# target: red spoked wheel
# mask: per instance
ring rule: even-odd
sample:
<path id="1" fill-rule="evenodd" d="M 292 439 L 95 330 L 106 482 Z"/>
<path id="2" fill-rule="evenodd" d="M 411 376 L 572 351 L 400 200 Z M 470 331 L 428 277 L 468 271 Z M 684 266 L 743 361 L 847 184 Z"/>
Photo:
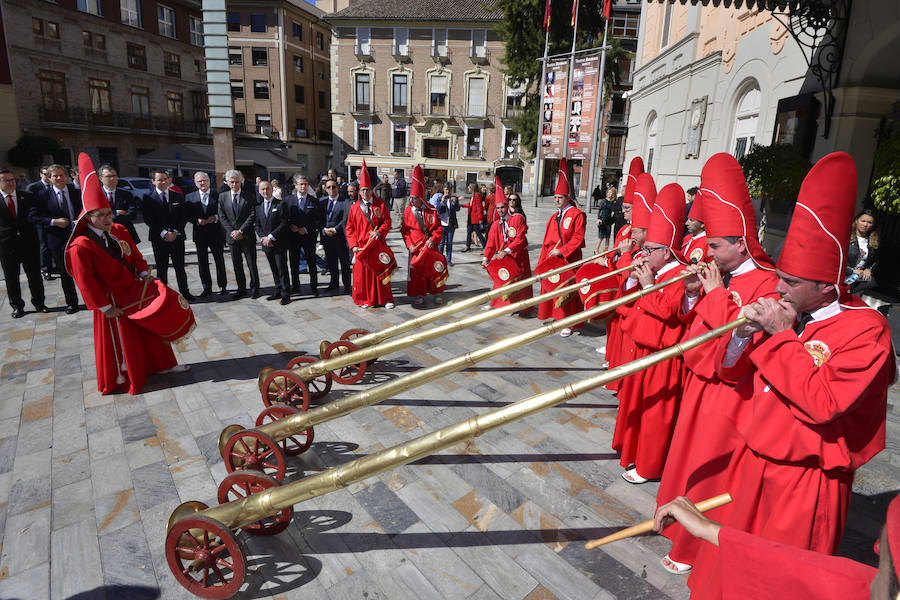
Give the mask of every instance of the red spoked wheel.
<path id="1" fill-rule="evenodd" d="M 368 330 L 355 328 L 356 329 L 350 329 L 346 331 L 341 335 L 340 339 L 347 341 L 353 341 L 357 338 L 367 335 L 370 333 Z M 370 366 L 376 362 L 377 358 L 373 358 L 367 361 Z"/>
<path id="2" fill-rule="evenodd" d="M 192 594 L 205 598 L 222 599 L 232 597 L 243 584 L 246 574 L 246 562 L 244 554 L 232 531 L 216 520 L 199 515 L 182 519 L 173 525 L 165 540 L 165 552 L 169 567 L 177 581 Z"/>
<path id="3" fill-rule="evenodd" d="M 359 381 L 365 375 L 367 363 L 363 361 L 336 370 L 331 373 L 333 379 L 339 383 L 347 385 L 353 384 Z M 343 355 L 358 350 L 357 346 L 350 341 L 340 340 L 331 344 L 326 350 L 323 356 L 326 360 L 330 358 Z"/>
<path id="4" fill-rule="evenodd" d="M 258 492 L 281 485 L 274 478 L 260 471 L 243 470 L 229 474 L 218 487 L 217 499 L 220 504 L 236 501 Z M 278 534 L 290 525 L 293 514 L 293 505 L 283 509 L 276 514 L 242 527 L 246 532 L 256 535 L 266 536 Z"/>
<path id="5" fill-rule="evenodd" d="M 283 480 L 286 469 L 286 462 L 284 454 L 274 439 L 262 432 L 255 430 L 245 430 L 231 436 L 225 444 L 223 459 L 228 473 L 243 470 L 253 470 L 262 471 L 272 476 L 279 482 Z"/>
<path id="6" fill-rule="evenodd" d="M 307 384 L 299 376 L 290 370 L 277 370 L 271 372 L 264 380 L 261 392 L 264 405 L 269 406 L 277 404 L 287 404 L 295 407 L 302 411 L 307 411 L 311 397 Z"/>
<path id="7" fill-rule="evenodd" d="M 311 427 L 297 435 L 291 436 L 279 442 L 281 448 L 285 455 L 290 456 L 295 456 L 301 454 L 309 449 L 314 439 L 314 429 Z M 256 426 L 258 427 L 268 423 L 280 420 L 299 413 L 300 411 L 293 407 L 285 405 L 274 405 L 267 408 L 260 413 L 256 420 Z"/>
<path id="8" fill-rule="evenodd" d="M 317 401 L 327 395 L 331 388 L 332 384 L 332 376 L 330 372 L 316 377 L 312 380 L 305 382 L 307 388 L 310 394 L 311 399 Z M 296 367 L 300 368 L 312 363 L 318 362 L 318 359 L 310 356 L 298 356 L 289 363 L 289 370 Z"/>

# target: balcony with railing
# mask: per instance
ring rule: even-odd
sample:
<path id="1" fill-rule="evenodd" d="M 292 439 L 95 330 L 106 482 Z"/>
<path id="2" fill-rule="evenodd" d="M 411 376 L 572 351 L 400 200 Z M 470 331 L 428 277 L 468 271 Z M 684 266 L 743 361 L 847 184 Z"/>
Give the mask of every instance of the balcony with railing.
<path id="1" fill-rule="evenodd" d="M 627 115 L 623 113 L 608 111 L 606 115 L 605 129 L 607 133 L 614 134 L 622 134 L 626 133 L 628 126 Z"/>
<path id="2" fill-rule="evenodd" d="M 209 121 L 198 121 L 166 116 L 157 117 L 136 115 L 130 112 L 115 111 L 111 112 L 95 112 L 83 107 L 70 107 L 63 109 L 48 109 L 39 105 L 39 120 L 42 127 L 55 127 L 92 130 L 97 129 L 141 131 L 149 131 L 161 133 L 210 136 Z"/>
<path id="3" fill-rule="evenodd" d="M 473 64 L 482 65 L 487 65 L 490 61 L 490 53 L 485 46 L 471 46 L 469 52 L 470 59 Z"/>

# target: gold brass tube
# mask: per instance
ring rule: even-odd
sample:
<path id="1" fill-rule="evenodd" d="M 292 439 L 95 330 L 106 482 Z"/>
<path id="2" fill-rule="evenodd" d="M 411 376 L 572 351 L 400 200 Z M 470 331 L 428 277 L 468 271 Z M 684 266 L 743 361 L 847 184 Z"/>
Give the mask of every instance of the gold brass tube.
<path id="1" fill-rule="evenodd" d="M 460 370 L 481 361 L 575 325 L 590 318 L 624 305 L 673 283 L 683 280 L 692 274 L 685 272 L 663 282 L 655 284 L 622 297 L 596 306 L 563 319 L 542 325 L 535 329 L 509 337 L 482 348 L 426 368 L 419 369 L 407 375 L 357 393 L 333 401 L 310 410 L 255 428 L 279 441 L 303 431 L 310 427 L 350 413 L 357 409 L 375 404 L 399 393 Z"/>
<path id="2" fill-rule="evenodd" d="M 399 466 L 407 464 L 483 434 L 491 430 L 564 402 L 616 380 L 672 358 L 734 329 L 748 321 L 744 316 L 706 333 L 592 377 L 512 403 L 367 456 L 359 458 L 327 471 L 284 485 L 253 494 L 239 500 L 203 510 L 197 514 L 217 520 L 230 529 L 240 528 L 271 515 L 287 507 L 341 488 Z"/>

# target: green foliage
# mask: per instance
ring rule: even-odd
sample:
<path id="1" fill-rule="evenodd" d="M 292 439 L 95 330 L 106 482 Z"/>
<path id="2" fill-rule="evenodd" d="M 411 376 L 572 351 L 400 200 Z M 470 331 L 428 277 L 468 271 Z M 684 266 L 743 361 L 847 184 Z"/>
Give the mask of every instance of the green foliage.
<path id="1" fill-rule="evenodd" d="M 871 195 L 876 209 L 892 214 L 900 214 L 900 126 L 895 126 L 893 133 L 878 146 L 874 155 L 874 178 L 871 185 Z"/>
<path id="2" fill-rule="evenodd" d="M 57 139 L 52 137 L 24 134 L 18 138 L 15 145 L 8 150 L 7 155 L 8 160 L 11 165 L 31 170 L 41 165 L 45 155 L 50 154 L 59 149 L 59 143 Z"/>
<path id="3" fill-rule="evenodd" d="M 543 24 L 545 0 L 496 0 L 493 7 L 503 9 L 504 17 L 499 26 L 506 48 L 505 58 L 506 72 L 513 85 L 524 84 L 526 91 L 525 108 L 522 114 L 514 121 L 513 128 L 519 135 L 520 145 L 523 150 L 534 152 L 538 138 L 537 130 L 540 110 L 540 88 L 538 84 L 541 74 L 545 35 Z M 602 2 L 581 0 L 579 7 L 577 50 L 601 46 L 604 22 L 602 14 Z M 565 0 L 555 0 L 552 5 L 552 11 L 548 53 L 552 55 L 570 51 L 572 42 L 571 12 L 573 4 Z M 614 48 L 607 52 L 605 71 L 607 98 L 611 83 L 619 81 L 618 59 L 631 56 L 616 41 L 609 37 L 608 43 Z"/>
<path id="4" fill-rule="evenodd" d="M 749 192 L 752 197 L 763 199 L 767 202 L 789 205 L 796 201 L 803 179 L 811 168 L 810 162 L 797 147 L 789 144 L 779 144 L 768 146 L 754 144 L 746 155 L 739 161 L 747 181 Z"/>

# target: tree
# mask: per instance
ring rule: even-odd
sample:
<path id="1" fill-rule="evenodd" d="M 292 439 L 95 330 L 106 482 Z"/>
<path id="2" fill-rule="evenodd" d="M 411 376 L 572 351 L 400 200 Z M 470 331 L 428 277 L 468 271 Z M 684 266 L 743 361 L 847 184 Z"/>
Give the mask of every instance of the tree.
<path id="1" fill-rule="evenodd" d="M 59 149 L 59 143 L 57 139 L 52 137 L 24 134 L 16 140 L 16 144 L 7 151 L 7 159 L 11 165 L 27 169 L 32 175 L 34 169 L 42 164 L 45 155 L 51 154 Z"/>
<path id="2" fill-rule="evenodd" d="M 891 214 L 900 214 L 900 126 L 895 126 L 893 133 L 881 142 L 875 150 L 874 159 L 874 178 L 871 184 L 871 195 L 876 209 Z"/>
<path id="3" fill-rule="evenodd" d="M 496 0 L 494 8 L 502 9 L 504 16 L 498 28 L 504 38 L 506 53 L 504 59 L 511 85 L 523 85 L 527 89 L 523 113 L 514 121 L 513 128 L 519 136 L 521 148 L 533 151 L 537 143 L 537 129 L 541 102 L 539 80 L 541 76 L 545 34 L 542 26 L 544 15 L 545 0 Z M 604 22 L 602 14 L 602 2 L 580 0 L 576 50 L 601 47 Z M 572 4 L 567 0 L 556 0 L 552 5 L 551 22 L 548 51 L 550 55 L 571 51 L 572 36 L 571 17 Z M 612 84 L 619 82 L 618 58 L 626 58 L 631 56 L 613 38 L 609 38 L 608 42 L 613 48 L 607 52 L 604 79 L 606 83 L 607 97 Z"/>

